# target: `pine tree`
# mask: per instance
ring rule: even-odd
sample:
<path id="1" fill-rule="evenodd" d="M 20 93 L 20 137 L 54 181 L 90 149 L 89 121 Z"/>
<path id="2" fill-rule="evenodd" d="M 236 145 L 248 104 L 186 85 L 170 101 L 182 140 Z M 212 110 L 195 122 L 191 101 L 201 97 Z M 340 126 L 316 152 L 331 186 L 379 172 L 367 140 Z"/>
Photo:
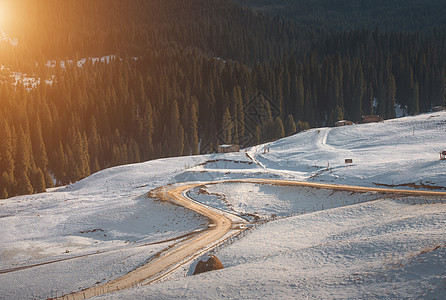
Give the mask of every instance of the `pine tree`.
<path id="1" fill-rule="evenodd" d="M 240 86 L 237 86 L 237 88 L 235 88 L 235 96 L 236 112 L 235 117 L 236 115 L 237 129 L 236 131 L 237 139 L 236 143 L 240 143 L 244 138 L 245 132 L 245 125 L 244 114 L 245 116 L 244 109 L 242 95 Z"/>
<path id="2" fill-rule="evenodd" d="M 51 177 L 48 172 L 48 165 L 49 161 L 48 159 L 46 147 L 43 140 L 41 127 L 40 118 L 38 114 L 36 118 L 32 127 L 31 137 L 33 153 L 34 155 L 34 160 L 37 166 L 43 174 L 45 181 L 45 187 L 52 187 L 53 183 Z"/>
<path id="3" fill-rule="evenodd" d="M 226 144 L 231 144 L 232 142 L 232 129 L 233 125 L 231 121 L 231 116 L 229 110 L 229 108 L 226 108 L 226 110 L 223 116 L 222 127 L 223 139 L 223 143 Z"/>
<path id="4" fill-rule="evenodd" d="M 17 148 L 16 157 L 15 161 L 17 162 L 15 173 L 16 178 L 15 183 L 16 188 L 15 189 L 17 194 L 20 195 L 29 194 L 33 193 L 33 189 L 28 175 L 32 165 L 31 156 L 31 143 L 29 140 L 29 136 L 25 135 L 25 132 L 21 125 L 19 126 L 17 142 Z"/>
<path id="5" fill-rule="evenodd" d="M 90 158 L 88 148 L 88 142 L 86 134 L 85 135 L 85 131 L 81 137 L 81 146 L 82 154 L 81 159 L 82 157 L 82 163 L 81 167 L 82 171 L 82 178 L 88 177 L 90 174 Z"/>
<path id="6" fill-rule="evenodd" d="M 393 74 L 389 73 L 388 80 L 388 89 L 386 105 L 386 118 L 394 118 L 395 116 L 395 108 L 396 86 L 395 80 Z"/>
<path id="7" fill-rule="evenodd" d="M 95 173 L 100 170 L 99 161 L 98 163 L 98 158 L 100 154 L 99 149 L 99 143 L 100 145 L 99 136 L 97 130 L 96 120 L 94 116 L 92 116 L 89 122 L 88 141 L 88 149 L 90 157 L 90 168 L 91 173 Z"/>
<path id="8" fill-rule="evenodd" d="M 311 127 L 310 126 L 308 122 L 304 122 L 299 120 L 296 124 L 297 133 L 298 132 L 299 132 L 307 130 Z"/>
<path id="9" fill-rule="evenodd" d="M 328 124 L 331 126 L 333 126 L 336 122 L 344 119 L 344 115 L 343 110 L 340 106 L 336 106 L 334 110 L 332 111 L 330 115 Z"/>
<path id="10" fill-rule="evenodd" d="M 373 89 L 372 85 L 368 85 L 368 86 L 365 91 L 365 94 L 363 98 L 363 103 L 362 107 L 363 109 L 363 113 L 367 115 L 371 115 L 374 114 L 373 107 Z"/>
<path id="11" fill-rule="evenodd" d="M 61 142 L 59 142 L 59 145 L 54 155 L 54 162 L 55 167 L 53 170 L 55 176 L 57 181 L 55 185 L 64 185 L 69 183 L 69 181 L 67 177 L 68 167 L 68 161 L 65 152 L 64 148 Z"/>
<path id="12" fill-rule="evenodd" d="M 17 174 L 19 174 L 15 183 L 16 189 L 15 187 L 16 195 L 24 195 L 31 194 L 34 192 L 33 187 L 30 181 L 28 176 L 25 172 L 21 171 Z"/>
<path id="13" fill-rule="evenodd" d="M 32 179 L 31 183 L 33 187 L 35 193 L 41 193 L 46 191 L 45 186 L 45 178 L 43 173 L 39 166 L 32 171 Z"/>
<path id="14" fill-rule="evenodd" d="M 285 126 L 285 135 L 288 136 L 295 134 L 297 130 L 296 127 L 296 123 L 295 125 L 294 119 L 292 115 L 288 115 L 287 118 Z"/>
<path id="15" fill-rule="evenodd" d="M 304 97 L 305 93 L 302 76 L 298 76 L 296 80 L 297 80 L 296 85 L 296 94 L 295 98 L 296 104 L 296 109 L 294 113 L 295 116 L 297 116 L 297 119 L 303 119 L 304 115 L 304 105 L 305 99 Z"/>
<path id="16" fill-rule="evenodd" d="M 284 128 L 283 123 L 280 117 L 276 117 L 275 121 L 274 122 L 274 134 L 273 139 L 279 139 L 284 137 L 285 136 L 285 132 Z"/>
<path id="17" fill-rule="evenodd" d="M 9 125 L 1 114 L 0 115 L 0 174 L 2 174 L 2 178 L 0 178 L 0 188 L 5 191 L 1 193 L 6 196 L 12 192 L 12 183 L 14 176 L 14 167 L 13 150 L 11 131 Z"/>
<path id="18" fill-rule="evenodd" d="M 419 86 L 417 81 L 413 87 L 411 87 L 411 92 L 408 105 L 408 113 L 411 115 L 415 115 L 419 113 Z"/>
<path id="19" fill-rule="evenodd" d="M 154 157 L 153 143 L 154 125 L 153 120 L 154 118 L 152 106 L 148 100 L 146 103 L 144 116 L 143 121 L 143 141 L 142 145 L 144 146 L 143 150 L 144 156 L 143 154 L 144 160 L 146 160 Z"/>
<path id="20" fill-rule="evenodd" d="M 170 142 L 169 149 L 168 153 L 171 153 L 171 156 L 179 156 L 183 154 L 184 146 L 184 129 L 180 122 L 180 116 L 178 106 L 175 100 L 172 107 L 172 113 L 170 117 Z"/>
<path id="21" fill-rule="evenodd" d="M 364 77 L 361 65 L 357 61 L 355 67 L 354 81 L 352 105 L 353 107 L 352 109 L 353 115 L 351 116 L 353 121 L 358 122 L 362 121 L 361 120 L 362 114 L 362 106 L 365 87 Z"/>
<path id="22" fill-rule="evenodd" d="M 197 105 L 198 101 L 194 98 L 192 100 L 192 104 L 190 107 L 190 115 L 189 134 L 188 133 L 189 138 L 191 153 L 193 156 L 199 153 L 198 129 L 198 109 Z"/>
<path id="23" fill-rule="evenodd" d="M 90 171 L 89 167 L 88 144 L 85 135 L 81 135 L 78 129 L 71 128 L 69 136 L 69 147 L 67 147 L 67 152 L 68 164 L 70 165 L 69 180 L 73 182 L 88 176 Z"/>

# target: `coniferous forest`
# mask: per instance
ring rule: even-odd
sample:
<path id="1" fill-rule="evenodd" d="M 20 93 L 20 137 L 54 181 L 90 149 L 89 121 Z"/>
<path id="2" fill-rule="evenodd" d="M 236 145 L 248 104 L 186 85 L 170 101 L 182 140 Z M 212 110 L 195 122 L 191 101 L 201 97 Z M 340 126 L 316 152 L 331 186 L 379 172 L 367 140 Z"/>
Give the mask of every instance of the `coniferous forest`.
<path id="1" fill-rule="evenodd" d="M 228 0 L 95 0 L 7 0 L 9 19 L 2 30 L 18 41 L 17 45 L 0 41 L 0 104 L 0 198 L 39 192 L 53 186 L 53 179 L 59 185 L 69 184 L 107 167 L 159 158 L 212 152 L 219 143 L 255 144 L 276 139 L 316 126 L 331 126 L 338 120 L 347 119 L 360 123 L 362 114 L 378 114 L 386 119 L 395 117 L 395 105 L 401 105 L 409 115 L 430 111 L 434 105 L 445 105 L 446 35 L 440 24 L 434 24 L 427 30 L 398 30 L 399 18 L 391 29 L 358 25 L 347 29 L 331 28 L 329 22 L 323 26 L 260 13 Z M 248 126 L 244 113 L 251 100 L 260 95 L 264 99 L 266 118 Z M 41 83 L 32 89 L 14 83 L 7 69 L 39 78 Z M 114 55 L 110 62 L 92 62 L 91 58 Z M 88 60 L 79 67 L 76 62 L 84 57 Z M 47 65 L 48 60 L 55 61 L 54 67 Z"/>

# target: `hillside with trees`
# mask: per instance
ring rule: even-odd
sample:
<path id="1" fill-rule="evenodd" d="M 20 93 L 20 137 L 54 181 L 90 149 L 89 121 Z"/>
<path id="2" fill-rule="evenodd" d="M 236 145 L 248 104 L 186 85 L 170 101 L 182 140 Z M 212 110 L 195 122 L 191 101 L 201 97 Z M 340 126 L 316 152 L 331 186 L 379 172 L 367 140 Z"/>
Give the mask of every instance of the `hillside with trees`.
<path id="1" fill-rule="evenodd" d="M 300 24 L 293 21 L 258 13 L 229 0 L 193 0 L 187 1 L 163 0 L 99 0 L 95 1 L 83 0 L 12 0 L 7 2 L 15 19 L 3 30 L 18 40 L 18 46 L 0 42 L 0 65 L 40 78 L 41 84 L 32 90 L 15 84 L 3 67 L 0 77 L 0 198 L 43 191 L 53 185 L 53 179 L 60 185 L 69 184 L 107 167 L 159 158 L 212 152 L 220 143 L 234 143 L 248 146 L 280 138 L 314 126 L 332 126 L 336 121 L 344 118 L 359 122 L 362 115 L 376 113 L 387 119 L 395 117 L 395 103 L 404 107 L 409 115 L 429 111 L 434 105 L 445 105 L 446 34 L 440 30 L 425 32 L 390 32 L 381 28 L 335 31 Z M 112 54 L 116 56 L 109 63 L 88 61 L 80 68 L 75 62 L 82 58 L 99 57 Z M 247 113 L 254 100 L 263 110 L 263 119 L 249 119 Z M 47 66 L 47 60 L 56 60 L 56 67 Z"/>
<path id="2" fill-rule="evenodd" d="M 302 25 L 325 29 L 338 31 L 363 29 L 373 29 L 377 27 L 385 31 L 412 32 L 418 31 L 425 32 L 446 29 L 446 2 L 441 0 L 324 0 L 235 0 L 239 3 L 258 11 L 270 14 L 274 16 L 281 16 L 293 20 Z"/>

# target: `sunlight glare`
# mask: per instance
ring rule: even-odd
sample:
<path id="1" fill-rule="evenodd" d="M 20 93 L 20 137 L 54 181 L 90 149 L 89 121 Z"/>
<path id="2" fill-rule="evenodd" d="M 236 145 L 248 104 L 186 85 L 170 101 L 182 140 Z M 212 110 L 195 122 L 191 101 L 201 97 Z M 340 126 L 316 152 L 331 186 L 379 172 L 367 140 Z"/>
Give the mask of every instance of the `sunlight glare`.
<path id="1" fill-rule="evenodd" d="M 5 27 L 8 27 L 11 16 L 11 9 L 10 4 L 8 0 L 0 0 L 0 30 L 5 30 Z"/>

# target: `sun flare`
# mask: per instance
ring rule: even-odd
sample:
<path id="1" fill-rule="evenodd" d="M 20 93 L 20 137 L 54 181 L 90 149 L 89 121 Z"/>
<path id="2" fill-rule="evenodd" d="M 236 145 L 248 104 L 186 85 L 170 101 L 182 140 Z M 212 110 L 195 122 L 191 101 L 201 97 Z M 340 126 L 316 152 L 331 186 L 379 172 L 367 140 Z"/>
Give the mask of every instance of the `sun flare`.
<path id="1" fill-rule="evenodd" d="M 7 0 L 0 0 L 0 30 L 6 30 L 4 29 L 8 26 L 9 20 L 10 22 L 11 13 L 10 2 L 9 4 Z"/>

